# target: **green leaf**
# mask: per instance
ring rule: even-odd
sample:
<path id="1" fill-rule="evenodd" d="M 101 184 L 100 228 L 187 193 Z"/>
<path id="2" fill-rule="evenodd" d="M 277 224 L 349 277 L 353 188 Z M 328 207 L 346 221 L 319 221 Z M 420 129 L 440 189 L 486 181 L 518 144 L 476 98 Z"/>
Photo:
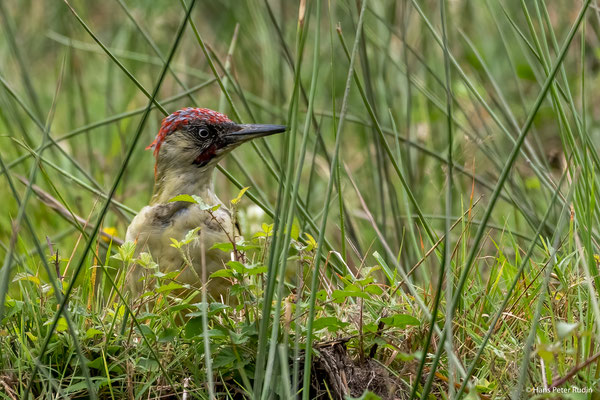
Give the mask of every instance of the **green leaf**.
<path id="1" fill-rule="evenodd" d="M 171 342 L 177 337 L 179 333 L 178 329 L 174 328 L 167 328 L 161 332 L 158 338 L 158 341 L 162 343 Z"/>
<path id="2" fill-rule="evenodd" d="M 232 331 L 229 332 L 232 344 L 239 345 L 241 345 L 247 342 L 250 338 L 249 336 L 243 333 L 239 333 Z"/>
<path id="3" fill-rule="evenodd" d="M 316 294 L 316 299 L 319 301 L 325 301 L 327 298 L 327 292 L 323 289 L 321 290 L 319 290 Z"/>
<path id="4" fill-rule="evenodd" d="M 244 265 L 238 261 L 231 260 L 233 261 L 227 261 L 226 265 L 233 269 L 235 272 L 240 273 L 240 274 L 245 272 L 246 269 Z"/>
<path id="5" fill-rule="evenodd" d="M 143 370 L 150 371 L 156 371 L 159 369 L 159 365 L 157 361 L 153 359 L 147 358 L 142 358 L 138 361 L 137 366 L 139 367 Z"/>
<path id="6" fill-rule="evenodd" d="M 135 327 L 136 332 L 137 331 L 144 336 L 151 342 L 155 341 L 155 335 L 151 328 L 148 325 L 144 324 L 139 324 L 141 325 Z"/>
<path id="7" fill-rule="evenodd" d="M 478 379 L 475 386 L 477 390 L 477 392 L 482 393 L 484 393 L 492 391 L 496 388 L 497 384 L 494 382 L 489 382 L 487 379 L 483 378 L 482 379 Z"/>
<path id="8" fill-rule="evenodd" d="M 384 292 L 383 291 L 378 285 L 373 284 L 365 287 L 364 290 L 367 293 L 375 295 L 380 295 Z"/>
<path id="9" fill-rule="evenodd" d="M 158 268 L 158 264 L 154 261 L 150 253 L 146 252 L 142 252 L 136 260 L 138 264 L 147 269 L 153 269 L 153 270 Z"/>
<path id="10" fill-rule="evenodd" d="M 338 323 L 338 321 L 336 317 L 324 317 L 316 319 L 313 323 L 313 327 L 314 331 L 317 331 L 331 326 L 336 327 Z"/>
<path id="11" fill-rule="evenodd" d="M 208 210 L 213 212 L 218 210 L 221 206 L 221 204 L 215 204 L 217 205 L 209 206 L 207 207 L 209 208 L 203 208 L 203 210 Z"/>
<path id="12" fill-rule="evenodd" d="M 519 63 L 516 67 L 517 76 L 520 78 L 534 82 L 536 82 L 536 77 L 531 67 L 526 63 Z"/>
<path id="13" fill-rule="evenodd" d="M 190 319 L 186 324 L 184 330 L 184 337 L 187 339 L 202 338 L 203 334 L 202 325 L 202 317 L 198 316 Z M 211 329 L 207 331 L 209 338 L 218 339 L 222 339 L 228 337 L 225 333 L 220 330 L 216 329 Z"/>
<path id="14" fill-rule="evenodd" d="M 374 281 L 374 278 L 370 276 L 367 277 L 356 281 L 361 287 L 363 287 L 369 284 Z"/>
<path id="15" fill-rule="evenodd" d="M 525 187 L 528 189 L 536 189 L 536 190 L 541 188 L 541 184 L 538 178 L 536 177 L 530 177 L 525 180 Z"/>
<path id="16" fill-rule="evenodd" d="M 92 338 L 98 335 L 103 335 L 103 332 L 97 329 L 93 328 L 89 328 L 86 332 L 86 334 L 85 336 L 87 339 Z"/>
<path id="17" fill-rule="evenodd" d="M 233 364 L 237 359 L 235 355 L 232 350 L 227 349 L 223 349 L 225 350 L 222 350 L 214 357 L 213 362 L 213 368 L 217 369 L 220 368 Z"/>
<path id="18" fill-rule="evenodd" d="M 68 326 L 65 317 L 60 317 L 57 323 L 56 327 L 55 332 L 62 332 L 67 330 L 68 328 Z M 49 319 L 42 325 L 47 326 L 51 325 L 53 321 L 50 319 Z"/>
<path id="19" fill-rule="evenodd" d="M 104 358 L 100 356 L 89 362 L 87 364 L 88 368 L 90 368 L 103 371 L 102 370 L 104 369 Z"/>
<path id="20" fill-rule="evenodd" d="M 316 248 L 317 247 L 317 243 L 313 236 L 308 233 L 304 233 L 305 238 L 307 245 L 306 249 L 305 250 L 309 252 Z"/>
<path id="21" fill-rule="evenodd" d="M 260 231 L 254 234 L 253 237 L 254 238 L 268 237 L 272 236 L 273 232 L 272 233 L 273 228 L 273 224 L 270 224 L 262 223 L 261 227 L 263 231 Z"/>
<path id="22" fill-rule="evenodd" d="M 213 273 L 208 277 L 213 278 L 231 278 L 234 276 L 234 272 L 229 269 L 225 268 L 223 269 L 217 270 L 217 271 Z"/>
<path id="23" fill-rule="evenodd" d="M 168 202 L 175 202 L 180 201 L 187 202 L 191 203 L 198 204 L 198 203 L 195 198 L 187 194 L 181 194 L 170 199 Z"/>
<path id="24" fill-rule="evenodd" d="M 234 205 L 238 204 L 245 193 L 250 187 L 243 187 L 235 198 L 231 200 L 231 203 Z"/>
<path id="25" fill-rule="evenodd" d="M 208 250 L 217 249 L 227 253 L 231 253 L 233 250 L 233 244 L 230 242 L 225 242 L 221 243 L 216 243 Z M 253 249 L 257 249 L 261 247 L 260 246 L 243 241 L 239 241 L 236 245 L 236 249 L 239 251 L 245 251 Z"/>
<path id="26" fill-rule="evenodd" d="M 395 327 L 402 328 L 409 325 L 416 326 L 420 325 L 420 321 L 416 318 L 410 315 L 404 314 L 397 314 L 389 317 L 385 317 L 381 319 L 387 326 L 391 327 Z"/>
<path id="27" fill-rule="evenodd" d="M 158 271 L 151 275 L 153 276 L 153 277 L 165 280 L 174 279 L 180 274 L 180 270 L 176 270 L 165 273 L 161 271 Z"/>
<path id="28" fill-rule="evenodd" d="M 84 392 L 87 390 L 89 390 L 87 380 L 82 380 L 81 382 L 70 384 L 62 389 L 66 395 L 78 392 Z M 94 378 L 96 386 L 97 387 L 103 386 L 108 380 L 106 377 L 95 376 Z M 89 361 L 88 364 L 89 367 Z"/>
<path id="29" fill-rule="evenodd" d="M 60 317 L 56 326 L 56 332 L 62 332 L 67 330 L 68 329 L 68 325 L 66 320 L 65 317 Z"/>
<path id="30" fill-rule="evenodd" d="M 369 391 L 365 391 L 360 397 L 356 398 L 354 398 L 350 396 L 345 396 L 345 400 L 381 400 L 381 398 L 375 394 Z"/>
<path id="31" fill-rule="evenodd" d="M 553 362 L 554 360 L 554 354 L 550 346 L 546 344 L 542 343 L 538 343 L 536 350 L 536 352 L 544 361 L 549 362 Z"/>
<path id="32" fill-rule="evenodd" d="M 197 227 L 193 229 L 188 231 L 186 234 L 185 238 L 183 239 L 181 243 L 185 244 L 189 244 L 190 242 L 196 238 L 198 231 L 200 231 L 201 227 Z"/>
<path id="33" fill-rule="evenodd" d="M 187 339 L 191 339 L 197 336 L 197 335 L 201 334 L 202 330 L 202 320 L 201 316 L 197 316 L 199 317 L 192 317 L 190 320 L 189 319 L 185 325 L 184 330 L 184 337 Z"/>
<path id="34" fill-rule="evenodd" d="M 121 261 L 125 264 L 129 264 L 132 261 L 136 246 L 136 243 L 133 241 L 125 241 L 118 249 L 118 253 L 110 257 Z"/>
<path id="35" fill-rule="evenodd" d="M 19 300 L 11 299 L 10 297 L 6 299 L 5 308 L 5 316 L 4 314 L 5 319 L 14 315 L 17 314 L 22 311 L 24 304 L 24 302 Z M 2 322 L 0 320 L 0 326 L 2 326 Z"/>
<path id="36" fill-rule="evenodd" d="M 300 233 L 300 228 L 299 223 L 297 218 L 294 218 L 293 223 L 291 229 L 290 235 L 293 240 L 298 240 Z"/>
<path id="37" fill-rule="evenodd" d="M 221 204 L 210 205 L 204 202 L 204 200 L 200 197 L 196 195 L 192 196 L 201 209 L 205 211 L 215 211 L 219 209 L 221 205 Z"/>
<path id="38" fill-rule="evenodd" d="M 258 264 L 254 264 L 246 267 L 245 275 L 250 276 L 252 276 L 265 273 L 268 271 L 268 267 L 263 265 Z"/>
<path id="39" fill-rule="evenodd" d="M 332 297 L 334 301 L 334 302 L 339 303 L 343 302 L 347 297 L 359 297 L 367 299 L 371 297 L 366 293 L 360 291 L 348 290 L 334 290 L 332 293 Z"/>
<path id="40" fill-rule="evenodd" d="M 361 293 L 362 291 L 358 286 L 354 284 L 349 284 L 351 285 L 347 285 L 344 289 L 345 292 L 352 293 Z"/>
<path id="41" fill-rule="evenodd" d="M 184 286 L 175 282 L 172 281 L 167 284 L 163 285 L 156 289 L 155 290 L 156 293 L 160 293 L 169 292 L 173 290 L 183 288 Z"/>
<path id="42" fill-rule="evenodd" d="M 202 210 L 206 210 L 215 211 L 220 208 L 220 204 L 213 205 L 209 205 L 204 202 L 201 197 L 197 196 L 198 195 L 181 194 L 170 199 L 168 202 L 175 202 L 179 201 L 192 203 L 194 204 L 198 204 Z"/>
<path id="43" fill-rule="evenodd" d="M 233 251 L 233 244 L 229 242 L 225 242 L 223 243 L 216 243 L 208 250 L 216 249 L 220 250 L 224 252 L 229 253 L 232 251 Z"/>

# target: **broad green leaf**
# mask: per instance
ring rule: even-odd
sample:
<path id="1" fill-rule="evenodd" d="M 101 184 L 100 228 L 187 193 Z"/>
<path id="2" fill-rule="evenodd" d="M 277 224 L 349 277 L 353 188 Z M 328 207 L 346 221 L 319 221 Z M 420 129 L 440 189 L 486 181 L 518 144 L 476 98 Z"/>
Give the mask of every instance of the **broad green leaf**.
<path id="1" fill-rule="evenodd" d="M 88 362 L 87 364 L 88 368 L 90 368 L 102 371 L 103 369 L 104 371 L 104 359 L 101 355 L 93 360 Z"/>
<path id="2" fill-rule="evenodd" d="M 370 276 L 367 276 L 366 278 L 355 281 L 361 286 L 363 287 L 373 282 L 374 280 L 374 278 Z"/>
<path id="3" fill-rule="evenodd" d="M 364 290 L 367 293 L 375 295 L 380 295 L 384 292 L 383 291 L 378 285 L 372 284 L 365 287 Z"/>
<path id="4" fill-rule="evenodd" d="M 178 283 L 172 281 L 167 284 L 163 285 L 156 289 L 155 290 L 156 293 L 162 293 L 171 291 L 177 289 L 183 288 L 184 286 Z"/>
<path id="5" fill-rule="evenodd" d="M 202 325 L 202 317 L 198 316 L 190 319 L 186 324 L 184 330 L 184 337 L 188 339 L 198 338 L 202 338 L 203 334 Z M 222 339 L 228 337 L 225 333 L 220 330 L 216 329 L 211 329 L 207 331 L 207 333 L 209 338 L 218 339 Z"/>
<path id="6" fill-rule="evenodd" d="M 338 328 L 341 323 L 340 322 L 336 317 L 324 317 L 316 319 L 313 323 L 313 327 L 314 331 L 318 331 L 325 328 L 334 328 L 334 330 Z"/>
<path id="7" fill-rule="evenodd" d="M 157 361 L 153 359 L 149 358 L 143 358 L 139 359 L 136 366 L 141 368 L 142 370 L 151 371 L 156 371 L 159 369 L 159 365 Z"/>
<path id="8" fill-rule="evenodd" d="M 158 341 L 163 343 L 175 341 L 173 340 L 178 336 L 179 332 L 179 330 L 175 328 L 167 328 L 164 330 L 159 334 Z"/>
<path id="9" fill-rule="evenodd" d="M 385 317 L 381 319 L 387 326 L 394 327 L 402 328 L 409 325 L 416 326 L 420 325 L 420 321 L 416 318 L 410 315 L 404 314 L 396 314 L 396 315 Z"/>
<path id="10" fill-rule="evenodd" d="M 195 198 L 187 194 L 181 194 L 170 199 L 169 202 L 175 202 L 180 201 L 192 203 L 196 204 L 198 203 Z"/>
<path id="11" fill-rule="evenodd" d="M 161 271 L 156 272 L 151 276 L 161 279 L 165 280 L 174 279 L 180 274 L 180 270 L 174 270 L 166 273 Z"/>
<path id="12" fill-rule="evenodd" d="M 335 302 L 340 303 L 344 301 L 347 297 L 359 297 L 367 299 L 371 297 L 366 293 L 359 291 L 349 290 L 351 291 L 345 290 L 334 290 L 332 293 L 332 297 L 334 301 Z"/>
<path id="13" fill-rule="evenodd" d="M 62 332 L 67 330 L 68 328 L 68 326 L 65 317 L 60 317 L 57 323 L 55 331 L 58 332 Z M 48 319 L 43 325 L 46 326 L 50 325 L 52 324 L 52 320 Z"/>
<path id="14" fill-rule="evenodd" d="M 319 290 L 316 294 L 316 299 L 320 301 L 325 301 L 327 298 L 327 292 L 323 289 L 321 290 Z"/>
<path id="15" fill-rule="evenodd" d="M 217 353 L 213 360 L 213 368 L 218 369 L 234 363 L 237 359 L 235 355 L 232 350 L 228 349 L 224 349 Z"/>
<path id="16" fill-rule="evenodd" d="M 482 379 L 478 379 L 475 386 L 477 390 L 477 392 L 482 393 L 490 392 L 496 388 L 497 384 L 496 382 L 489 382 L 487 379 L 483 378 Z"/>
<path id="17" fill-rule="evenodd" d="M 241 345 L 247 342 L 250 338 L 251 337 L 243 333 L 239 333 L 232 331 L 229 332 L 232 344 L 239 345 Z"/>
<path id="18" fill-rule="evenodd" d="M 216 243 L 208 250 L 217 249 L 227 253 L 231 253 L 233 250 L 233 244 L 230 242 L 225 242 L 221 243 Z M 243 241 L 239 241 L 236 245 L 236 249 L 239 251 L 245 251 L 253 249 L 257 249 L 261 247 L 260 246 Z"/>
<path id="19" fill-rule="evenodd" d="M 218 270 L 210 275 L 210 278 L 230 278 L 234 276 L 234 272 L 232 270 L 224 268 L 225 269 L 222 269 Z"/>
<path id="20" fill-rule="evenodd" d="M 257 264 L 253 264 L 255 265 L 247 266 L 245 271 L 245 275 L 250 276 L 252 276 L 265 273 L 268 271 L 268 267 L 263 265 Z"/>
<path id="21" fill-rule="evenodd" d="M 223 243 L 216 243 L 208 250 L 216 249 L 220 250 L 224 252 L 229 253 L 232 251 L 233 251 L 233 244 L 229 242 L 225 242 Z"/>
<path id="22" fill-rule="evenodd" d="M 244 265 L 238 261 L 231 260 L 233 261 L 227 261 L 226 265 L 233 269 L 235 272 L 240 273 L 240 274 L 245 272 L 246 269 Z"/>
<path id="23" fill-rule="evenodd" d="M 86 334 L 85 336 L 87 339 L 92 338 L 98 335 L 103 335 L 103 332 L 97 329 L 93 328 L 89 328 L 86 332 Z"/>

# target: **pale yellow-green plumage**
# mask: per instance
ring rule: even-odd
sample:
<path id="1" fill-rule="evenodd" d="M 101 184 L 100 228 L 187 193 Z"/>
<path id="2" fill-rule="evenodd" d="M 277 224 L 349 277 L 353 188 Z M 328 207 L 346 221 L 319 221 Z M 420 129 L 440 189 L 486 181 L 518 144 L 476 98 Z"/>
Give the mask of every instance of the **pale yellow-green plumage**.
<path id="1" fill-rule="evenodd" d="M 136 253 L 148 252 L 159 266 L 160 272 L 181 271 L 175 280 L 194 289 L 202 289 L 203 275 L 208 278 L 211 273 L 223 268 L 225 263 L 231 259 L 231 255 L 217 249 L 211 249 L 212 244 L 239 240 L 239 234 L 233 225 L 232 215 L 214 193 L 213 178 L 215 166 L 229 151 L 247 140 L 285 131 L 285 127 L 278 125 L 243 125 L 234 123 L 222 114 L 206 109 L 187 108 L 172 114 L 163 120 L 162 126 L 153 145 L 155 150 L 156 162 L 154 193 L 150 204 L 142 209 L 131 223 L 127 231 L 126 240 L 136 242 Z M 146 271 L 143 267 L 135 264 L 127 274 L 127 285 L 134 297 L 140 295 L 149 281 L 140 279 Z M 208 280 L 207 286 L 208 294 L 217 299 L 226 297 L 229 284 L 225 279 L 217 278 Z M 171 238 L 181 242 L 189 232 L 199 228 L 193 241 L 179 249 L 173 247 Z M 171 202 L 174 197 L 185 194 L 198 196 L 205 205 L 181 201 Z M 205 206 L 220 204 L 219 208 L 212 212 L 207 211 Z M 181 251 L 185 252 L 186 258 L 182 256 Z"/>

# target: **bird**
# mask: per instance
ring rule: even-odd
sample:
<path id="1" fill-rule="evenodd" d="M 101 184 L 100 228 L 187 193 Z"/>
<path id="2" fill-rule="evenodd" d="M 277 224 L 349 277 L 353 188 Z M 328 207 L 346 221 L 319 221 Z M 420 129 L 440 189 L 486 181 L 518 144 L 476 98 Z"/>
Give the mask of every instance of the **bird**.
<path id="1" fill-rule="evenodd" d="M 211 109 L 187 107 L 177 111 L 163 119 L 160 129 L 155 139 L 147 148 L 153 150 L 155 160 L 153 193 L 149 205 L 143 207 L 130 223 L 126 235 L 126 241 L 136 242 L 135 253 L 147 252 L 158 265 L 160 272 L 166 273 L 179 270 L 176 281 L 199 290 L 202 285 L 202 277 L 223 268 L 232 256 L 218 249 L 211 249 L 212 244 L 235 241 L 239 237 L 230 212 L 215 194 L 213 172 L 218 162 L 239 145 L 254 139 L 284 132 L 287 128 L 283 125 L 261 124 L 243 124 L 235 123 L 225 115 Z M 144 268 L 136 263 L 126 274 L 126 286 L 135 295 L 139 295 L 144 288 Z M 225 299 L 230 283 L 222 278 L 214 278 L 207 282 L 207 293 L 214 299 Z M 189 231 L 198 231 L 184 248 L 180 249 L 173 245 L 173 240 L 182 242 Z M 201 201 L 172 201 L 176 196 L 189 195 Z M 201 274 L 203 263 L 206 267 L 205 275 Z M 189 256 L 184 259 L 181 249 Z"/>

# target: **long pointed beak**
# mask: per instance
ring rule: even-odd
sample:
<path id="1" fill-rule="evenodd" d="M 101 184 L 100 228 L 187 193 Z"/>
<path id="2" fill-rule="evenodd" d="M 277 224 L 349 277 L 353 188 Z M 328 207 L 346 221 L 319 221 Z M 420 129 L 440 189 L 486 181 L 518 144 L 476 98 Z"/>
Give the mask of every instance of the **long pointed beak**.
<path id="1" fill-rule="evenodd" d="M 287 129 L 286 126 L 281 125 L 261 124 L 239 124 L 240 129 L 236 131 L 228 133 L 227 137 L 231 142 L 236 144 L 244 142 L 253 139 L 267 136 L 278 133 L 282 133 Z"/>

